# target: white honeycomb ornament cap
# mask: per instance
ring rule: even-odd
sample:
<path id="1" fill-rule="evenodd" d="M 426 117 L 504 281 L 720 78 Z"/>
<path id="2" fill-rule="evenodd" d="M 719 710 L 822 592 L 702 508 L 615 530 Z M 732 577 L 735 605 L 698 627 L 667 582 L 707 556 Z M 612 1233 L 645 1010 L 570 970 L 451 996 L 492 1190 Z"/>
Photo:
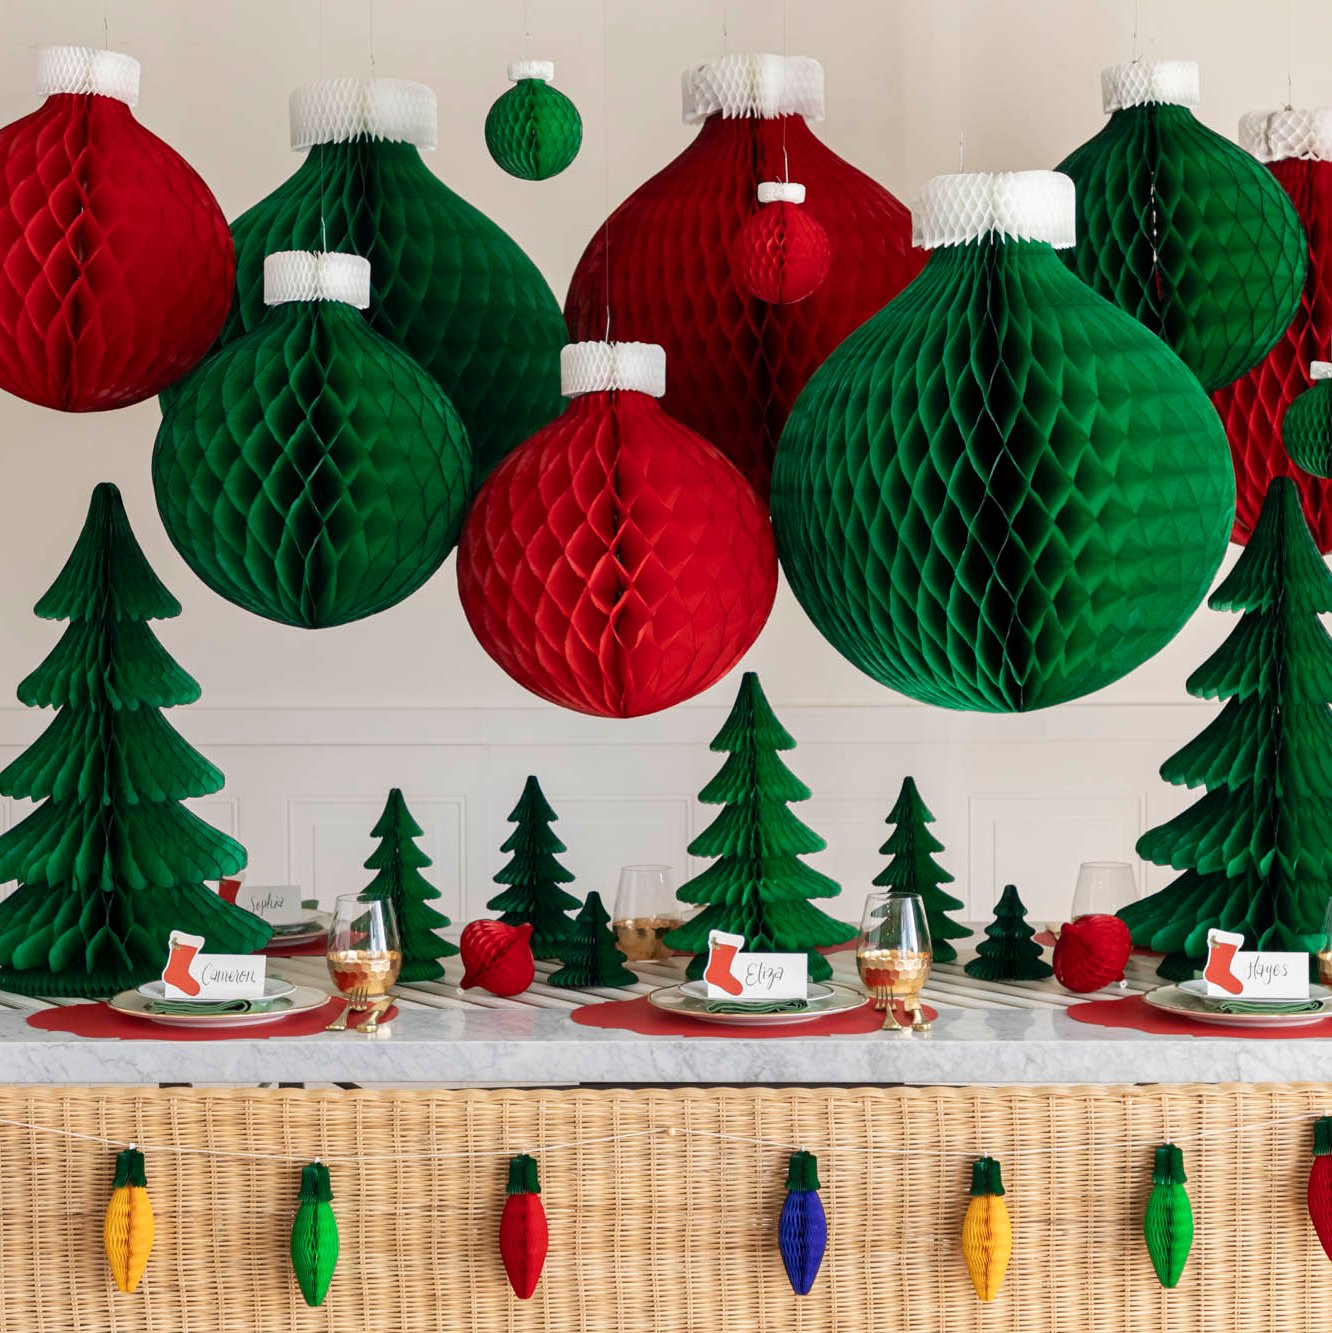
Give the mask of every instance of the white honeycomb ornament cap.
<path id="1" fill-rule="evenodd" d="M 289 98 L 291 148 L 297 152 L 319 144 L 368 139 L 410 143 L 421 149 L 435 149 L 438 138 L 437 98 L 429 86 L 410 80 L 337 78 L 295 87 Z"/>
<path id="2" fill-rule="evenodd" d="M 1262 163 L 1293 159 L 1332 161 L 1332 108 L 1302 108 L 1248 112 L 1240 118 L 1239 144 Z"/>
<path id="3" fill-rule="evenodd" d="M 95 94 L 113 98 L 133 107 L 138 103 L 140 82 L 140 63 L 132 57 L 121 53 L 80 46 L 53 45 L 40 47 L 37 53 L 37 90 L 42 97 L 54 94 Z"/>
<path id="4" fill-rule="evenodd" d="M 666 354 L 662 345 L 640 342 L 587 341 L 568 344 L 560 350 L 561 394 L 570 398 L 590 393 L 621 390 L 640 392 L 658 398 L 664 396 L 666 384 Z"/>
<path id="5" fill-rule="evenodd" d="M 552 61 L 527 59 L 510 63 L 507 69 L 507 77 L 510 82 L 516 83 L 520 81 L 534 79 L 549 83 L 553 82 L 555 75 L 555 65 Z"/>
<path id="6" fill-rule="evenodd" d="M 1152 63 L 1135 60 L 1104 69 L 1101 78 L 1104 110 L 1107 114 L 1139 105 L 1154 104 L 1178 105 L 1193 108 L 1199 104 L 1199 67 L 1195 61 L 1167 60 Z"/>
<path id="7" fill-rule="evenodd" d="M 1032 171 L 997 173 L 965 173 L 936 176 L 923 184 L 912 202 L 913 244 L 926 249 L 963 245 L 994 233 L 1005 239 L 1045 242 L 1060 250 L 1075 245 L 1075 187 L 1071 178 L 1055 171 Z"/>
<path id="8" fill-rule="evenodd" d="M 282 251 L 266 255 L 263 267 L 265 304 L 270 306 L 293 302 L 329 301 L 349 304 L 361 310 L 369 307 L 371 267 L 369 259 L 346 253 L 298 251 Z"/>
<path id="9" fill-rule="evenodd" d="M 1332 362 L 1326 361 L 1313 361 L 1310 365 L 1310 379 L 1315 382 L 1332 380 Z"/>
<path id="10" fill-rule="evenodd" d="M 806 187 L 799 182 L 785 181 L 764 181 L 757 185 L 757 199 L 759 204 L 767 204 L 775 202 L 788 202 L 794 204 L 804 204 L 806 197 Z"/>
<path id="11" fill-rule="evenodd" d="M 763 53 L 735 53 L 687 68 L 682 75 L 682 113 L 685 124 L 698 124 L 718 113 L 725 118 L 747 117 L 769 119 L 798 114 L 809 120 L 823 120 L 825 112 L 823 66 L 814 58 Z"/>

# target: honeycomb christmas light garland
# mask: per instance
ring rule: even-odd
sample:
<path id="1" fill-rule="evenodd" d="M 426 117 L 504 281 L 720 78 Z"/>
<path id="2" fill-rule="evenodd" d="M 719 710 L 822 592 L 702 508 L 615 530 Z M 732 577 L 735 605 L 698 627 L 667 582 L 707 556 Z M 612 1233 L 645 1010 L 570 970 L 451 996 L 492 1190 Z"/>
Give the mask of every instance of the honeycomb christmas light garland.
<path id="1" fill-rule="evenodd" d="M 40 108 L 0 131 L 0 388 L 42 406 L 68 411 L 92 411 L 123 407 L 158 393 L 188 371 L 208 351 L 228 311 L 234 267 L 232 244 L 221 209 L 201 178 L 172 148 L 137 122 L 131 110 L 138 100 L 140 63 L 126 54 L 75 46 L 47 46 L 38 51 L 38 89 L 46 98 Z"/>
<path id="2" fill-rule="evenodd" d="M 574 339 L 606 338 L 609 307 L 611 338 L 659 343 L 665 348 L 671 370 L 663 405 L 666 411 L 724 451 L 765 497 L 776 443 L 792 403 L 814 370 L 847 334 L 902 289 L 919 270 L 925 257 L 911 248 L 909 216 L 899 201 L 824 145 L 808 126 L 824 114 L 824 71 L 815 59 L 764 54 L 732 54 L 685 70 L 683 81 L 684 120 L 701 126 L 697 138 L 677 158 L 633 192 L 595 233 L 574 272 L 565 308 Z M 760 300 L 743 288 L 730 256 L 738 234 L 753 214 L 760 182 L 788 180 L 804 183 L 808 193 L 801 215 L 824 230 L 832 253 L 827 275 L 808 298 L 789 305 Z"/>
<path id="3" fill-rule="evenodd" d="M 552 86 L 556 70 L 553 62 L 531 59 L 511 63 L 507 75 L 513 86 L 492 105 L 485 121 L 485 140 L 492 159 L 508 174 L 524 180 L 538 181 L 549 179 L 566 169 L 576 157 L 582 142 L 582 120 L 576 107 L 568 97 Z"/>
<path id="4" fill-rule="evenodd" d="M 398 603 L 426 582 L 453 549 L 474 477 L 471 452 L 462 422 L 436 382 L 400 349 L 373 331 L 359 313 L 369 303 L 370 261 L 352 255 L 292 251 L 269 256 L 264 268 L 268 319 L 215 353 L 170 397 L 153 452 L 153 477 L 159 512 L 174 546 L 194 572 L 218 594 L 255 614 L 289 625 L 317 629 L 361 619 Z"/>
<path id="5" fill-rule="evenodd" d="M 594 342 L 569 345 L 561 356 L 563 390 L 571 402 L 565 413 L 514 451 L 482 487 L 465 524 L 457 565 L 461 605 L 481 646 L 509 676 L 536 695 L 579 712 L 622 718 L 656 712 L 689 699 L 720 679 L 752 645 L 770 614 L 777 587 L 777 562 L 769 520 L 754 490 L 722 454 L 660 407 L 668 365 L 659 345 Z"/>
<path id="6" fill-rule="evenodd" d="M 1332 108 L 1288 109 L 1246 114 L 1240 121 L 1239 144 L 1263 164 L 1290 198 L 1307 239 L 1307 269 L 1297 312 L 1270 352 L 1245 375 L 1212 395 L 1229 435 L 1237 482 L 1237 513 L 1232 540 L 1244 544 L 1254 529 L 1269 482 L 1276 476 L 1290 475 L 1299 489 L 1304 512 L 1320 551 L 1332 550 L 1332 459 L 1327 452 L 1332 436 L 1324 428 L 1322 448 L 1301 452 L 1310 438 L 1306 414 L 1318 404 L 1328 405 L 1328 390 L 1309 396 L 1315 368 L 1332 348 Z M 1292 420 L 1291 413 L 1298 401 L 1303 405 Z"/>
<path id="7" fill-rule="evenodd" d="M 916 237 L 934 253 L 914 284 L 847 339 L 810 380 L 783 434 L 773 479 L 772 516 L 784 570 L 798 599 L 824 637 L 854 665 L 891 689 L 939 706 L 982 711 L 1026 711 L 1068 701 L 1109 684 L 1152 656 L 1174 637 L 1201 600 L 1224 553 L 1233 515 L 1234 482 L 1221 424 L 1195 378 L 1161 341 L 1070 274 L 1056 256 L 1074 237 L 1073 183 L 1054 172 L 945 175 L 926 184 L 915 203 Z"/>
<path id="8" fill-rule="evenodd" d="M 1101 83 L 1107 126 L 1058 165 L 1077 185 L 1077 237 L 1062 258 L 1079 277 L 1167 341 L 1210 392 L 1230 383 L 1259 362 L 1282 336 L 1299 307 L 1308 250 L 1296 211 L 1274 178 L 1246 152 L 1197 121 L 1191 110 L 1199 101 L 1198 66 L 1192 61 L 1170 60 L 1151 64 L 1135 61 L 1103 70 Z"/>
<path id="9" fill-rule="evenodd" d="M 351 251 L 371 263 L 370 326 L 409 354 L 442 388 L 467 427 L 480 477 L 486 474 L 509 450 L 560 411 L 557 352 L 567 340 L 563 318 L 550 288 L 532 261 L 502 229 L 440 181 L 423 162 L 421 150 L 436 147 L 437 103 L 431 88 L 405 79 L 333 79 L 297 88 L 290 99 L 292 149 L 309 151 L 301 167 L 272 193 L 241 215 L 233 225 L 237 267 L 235 303 L 220 338 L 224 346 L 266 321 L 262 271 L 265 257 L 275 251 L 302 249 Z"/>

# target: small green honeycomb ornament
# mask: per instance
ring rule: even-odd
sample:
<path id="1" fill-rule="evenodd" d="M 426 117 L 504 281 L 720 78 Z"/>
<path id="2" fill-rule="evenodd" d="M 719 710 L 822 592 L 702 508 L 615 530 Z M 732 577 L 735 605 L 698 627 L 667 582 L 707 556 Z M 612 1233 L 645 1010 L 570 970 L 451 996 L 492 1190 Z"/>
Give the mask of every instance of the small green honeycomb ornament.
<path id="1" fill-rule="evenodd" d="M 1322 478 L 1332 478 L 1332 361 L 1313 361 L 1310 366 L 1311 386 L 1292 400 L 1282 420 L 1282 440 L 1291 461 L 1306 472 Z"/>
<path id="2" fill-rule="evenodd" d="M 486 118 L 485 139 L 492 158 L 506 173 L 524 180 L 546 180 L 565 170 L 576 157 L 582 142 L 582 120 L 571 99 L 551 86 L 555 68 L 552 61 L 526 60 L 510 64 L 507 77 L 515 85 L 494 102 Z"/>

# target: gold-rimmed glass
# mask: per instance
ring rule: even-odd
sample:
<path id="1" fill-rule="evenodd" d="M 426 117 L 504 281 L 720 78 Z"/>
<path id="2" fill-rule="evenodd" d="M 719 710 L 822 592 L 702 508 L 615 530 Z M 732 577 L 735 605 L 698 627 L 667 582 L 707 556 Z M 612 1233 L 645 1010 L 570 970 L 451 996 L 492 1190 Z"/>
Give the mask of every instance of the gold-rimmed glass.
<path id="1" fill-rule="evenodd" d="M 857 966 L 863 983 L 876 1008 L 885 1012 L 884 1029 L 892 1031 L 929 1031 L 919 995 L 932 970 L 932 944 L 923 900 L 916 894 L 892 891 L 870 895 L 866 902 L 857 944 Z M 895 1009 L 904 1009 L 910 1023 L 900 1023 Z"/>
<path id="2" fill-rule="evenodd" d="M 658 864 L 640 864 L 621 867 L 614 907 L 613 924 L 618 946 L 630 963 L 669 960 L 673 952 L 664 942 L 664 935 L 682 924 L 681 904 L 676 900 L 671 866 Z"/>
<path id="3" fill-rule="evenodd" d="M 401 971 L 402 955 L 398 920 L 391 901 L 357 894 L 339 896 L 336 900 L 328 933 L 327 963 L 331 979 L 338 990 L 347 997 L 349 1009 L 367 1009 L 388 996 Z"/>

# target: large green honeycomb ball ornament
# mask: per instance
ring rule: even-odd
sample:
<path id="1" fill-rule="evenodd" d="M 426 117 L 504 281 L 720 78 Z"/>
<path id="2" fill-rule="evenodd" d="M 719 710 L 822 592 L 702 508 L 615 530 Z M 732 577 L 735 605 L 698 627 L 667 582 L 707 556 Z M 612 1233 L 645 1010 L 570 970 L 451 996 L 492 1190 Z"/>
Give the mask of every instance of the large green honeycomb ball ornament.
<path id="1" fill-rule="evenodd" d="M 1198 67 L 1191 61 L 1150 63 L 1132 62 L 1102 71 L 1103 101 L 1110 120 L 1096 136 L 1068 156 L 1057 169 L 1074 179 L 1077 192 L 1077 238 L 1063 259 L 1079 277 L 1169 343 L 1209 392 L 1232 382 L 1262 360 L 1286 330 L 1299 308 L 1307 261 L 1307 246 L 1297 213 L 1278 180 L 1249 154 L 1196 120 L 1190 109 L 1198 103 Z"/>
<path id="2" fill-rule="evenodd" d="M 1311 386 L 1292 400 L 1282 420 L 1282 440 L 1291 461 L 1304 471 L 1322 478 L 1332 478 L 1332 362 L 1315 361 L 1310 364 Z"/>
<path id="3" fill-rule="evenodd" d="M 1224 430 L 1197 381 L 1170 348 L 1066 271 L 1054 247 L 1073 244 L 1074 190 L 1068 178 L 1049 171 L 945 176 L 926 183 L 914 207 L 914 241 L 933 251 L 918 278 L 834 351 L 797 400 L 777 452 L 771 505 L 781 561 L 795 594 L 819 630 L 855 666 L 894 690 L 942 707 L 998 712 L 1028 711 L 1064 702 L 1108 685 L 1152 656 L 1175 635 L 1202 599 L 1225 551 L 1236 494 Z"/>
<path id="4" fill-rule="evenodd" d="M 262 272 L 265 255 L 291 249 L 346 251 L 369 258 L 372 268 L 370 326 L 406 351 L 437 381 L 466 424 L 480 478 L 514 447 L 562 410 L 558 371 L 559 351 L 568 340 L 561 309 L 537 267 L 503 230 L 442 183 L 424 163 L 420 149 L 436 146 L 437 102 L 430 88 L 410 81 L 337 79 L 297 88 L 290 98 L 292 148 L 310 150 L 294 175 L 236 220 L 232 227 L 237 259 L 237 297 L 219 341 L 224 346 L 265 319 Z"/>
<path id="5" fill-rule="evenodd" d="M 546 180 L 565 170 L 574 161 L 582 142 L 582 120 L 576 107 L 568 97 L 550 85 L 556 72 L 552 61 L 527 60 L 510 64 L 507 77 L 515 85 L 495 101 L 485 121 L 485 140 L 492 158 L 506 173 L 530 181 Z"/>
<path id="6" fill-rule="evenodd" d="M 359 312 L 369 303 L 370 263 L 361 257 L 288 251 L 269 256 L 264 267 L 268 318 L 206 360 L 170 399 L 157 438 L 151 465 L 158 508 L 171 541 L 191 569 L 220 596 L 258 615 L 289 625 L 318 628 L 351 622 L 392 606 L 417 589 L 437 570 L 456 542 L 474 476 L 464 425 L 436 382 L 394 345 L 373 331 Z"/>

